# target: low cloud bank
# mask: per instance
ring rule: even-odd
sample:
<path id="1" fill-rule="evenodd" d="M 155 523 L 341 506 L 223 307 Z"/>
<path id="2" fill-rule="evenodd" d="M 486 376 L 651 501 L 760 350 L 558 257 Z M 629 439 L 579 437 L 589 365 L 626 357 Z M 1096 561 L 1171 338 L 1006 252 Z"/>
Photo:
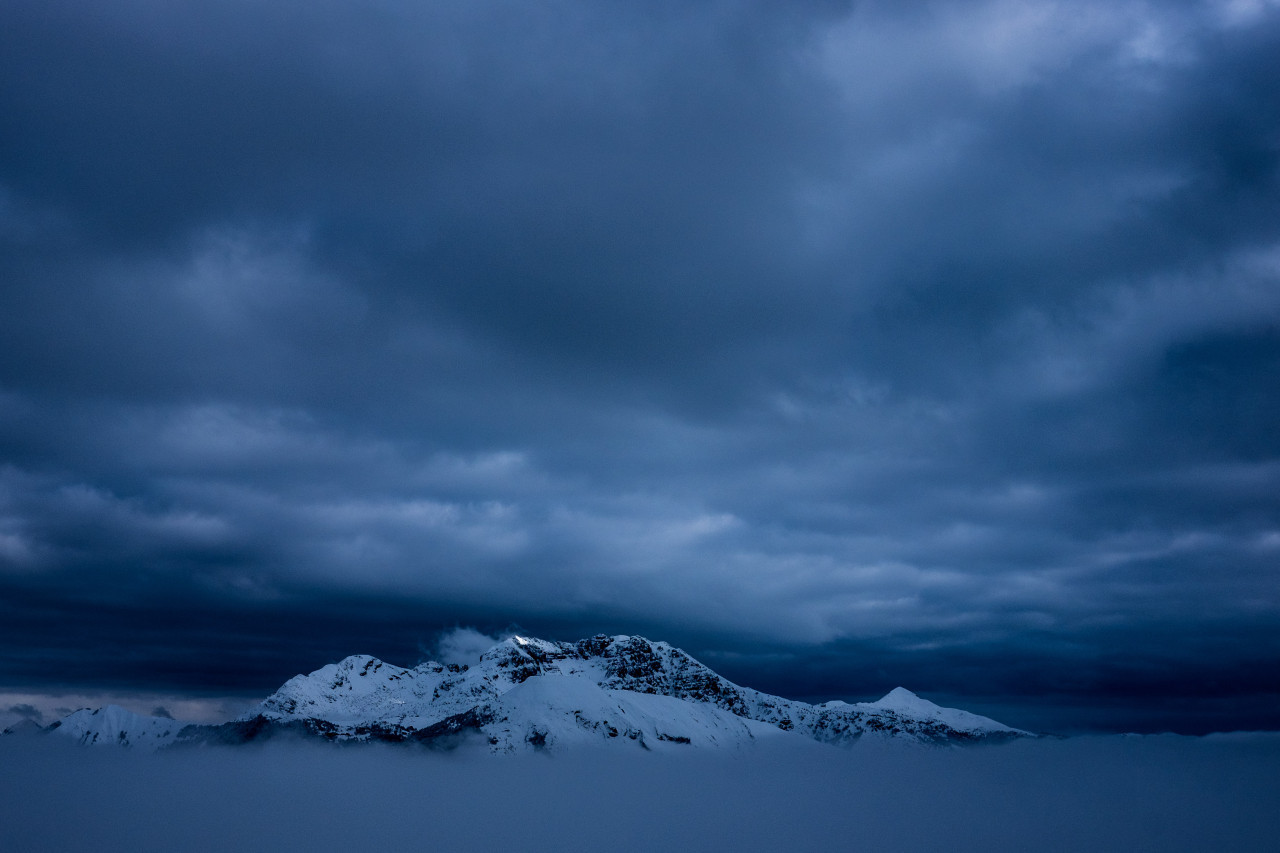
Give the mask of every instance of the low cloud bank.
<path id="1" fill-rule="evenodd" d="M 735 755 L 701 754 L 682 757 L 597 752 L 516 758 L 375 748 L 347 749 L 297 745 L 153 755 L 71 748 L 33 737 L 0 739 L 0 817 L 8 849 L 20 853 L 90 849 L 147 851 L 388 849 L 574 851 L 851 849 L 1044 850 L 1268 850 L 1280 832 L 1274 803 L 1280 800 L 1280 734 L 1184 736 L 1083 738 L 1019 743 L 972 750 L 935 750 L 872 745 L 843 751 L 804 743 Z"/>
<path id="2" fill-rule="evenodd" d="M 439 661 L 446 664 L 473 665 L 477 663 L 483 653 L 498 643 L 502 638 L 496 635 L 492 636 L 470 627 L 458 627 L 442 633 L 438 642 L 436 654 Z"/>

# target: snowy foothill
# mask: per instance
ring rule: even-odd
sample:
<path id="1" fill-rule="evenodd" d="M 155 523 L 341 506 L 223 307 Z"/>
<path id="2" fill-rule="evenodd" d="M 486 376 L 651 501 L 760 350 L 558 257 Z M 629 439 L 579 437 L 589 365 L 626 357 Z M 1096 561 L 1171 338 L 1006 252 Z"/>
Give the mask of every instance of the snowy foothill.
<path id="1" fill-rule="evenodd" d="M 89 746 L 105 745 L 157 749 L 176 742 L 178 733 L 190 724 L 168 718 L 136 714 L 114 704 L 96 709 L 81 709 L 63 718 L 51 726 L 51 733 L 69 738 L 82 745 Z"/>

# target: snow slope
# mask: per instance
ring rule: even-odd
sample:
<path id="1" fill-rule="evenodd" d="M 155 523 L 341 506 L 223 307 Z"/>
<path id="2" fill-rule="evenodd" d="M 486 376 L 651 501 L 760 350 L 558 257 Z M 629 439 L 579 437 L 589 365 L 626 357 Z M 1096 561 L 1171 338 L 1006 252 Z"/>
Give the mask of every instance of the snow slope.
<path id="1" fill-rule="evenodd" d="M 688 745 L 741 748 L 759 737 L 786 736 L 780 729 L 756 721 L 744 719 L 710 705 L 689 702 L 665 696 L 602 688 L 589 680 L 557 674 L 532 676 L 503 694 L 498 700 L 482 705 L 478 712 L 490 721 L 480 726 L 493 751 L 512 752 L 528 749 L 559 749 L 611 741 L 644 749 L 678 749 Z"/>

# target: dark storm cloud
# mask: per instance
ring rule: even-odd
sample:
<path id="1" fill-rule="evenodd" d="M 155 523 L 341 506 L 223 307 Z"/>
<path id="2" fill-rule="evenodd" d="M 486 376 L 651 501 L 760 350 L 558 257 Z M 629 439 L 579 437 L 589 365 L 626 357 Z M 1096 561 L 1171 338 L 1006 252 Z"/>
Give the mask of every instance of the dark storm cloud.
<path id="1" fill-rule="evenodd" d="M 898 685 L 1025 708 L 1047 694 L 1142 727 L 1142 708 L 1183 695 L 1186 726 L 1275 725 L 1280 494 L 1275 381 L 1280 372 L 1280 12 L 1273 3 L 647 4 L 643 8 L 406 4 L 12 4 L 0 29 L 0 578 L 7 682 L 227 691 L 267 689 L 294 672 L 358 650 L 408 664 L 446 627 L 523 628 L 566 639 L 597 631 L 641 631 L 683 644 L 741 682 L 794 695 L 864 698 Z M 1084 711 L 1052 725 L 1105 725 Z"/>

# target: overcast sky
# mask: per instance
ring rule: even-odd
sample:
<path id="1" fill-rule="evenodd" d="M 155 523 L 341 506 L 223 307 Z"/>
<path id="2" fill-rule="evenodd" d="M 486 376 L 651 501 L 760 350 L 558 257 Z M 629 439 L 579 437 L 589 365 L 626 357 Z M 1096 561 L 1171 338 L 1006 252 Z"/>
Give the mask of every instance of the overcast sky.
<path id="1" fill-rule="evenodd" d="M 1280 8 L 1276 0 L 530 3 L 304 0 L 209 2 L 0 0 L 0 693 L 12 718 L 38 698 L 100 693 L 181 698 L 264 695 L 288 677 L 358 651 L 412 665 L 457 626 L 574 640 L 600 631 L 668 639 L 740 683 L 802 699 L 871 699 L 898 685 L 1031 728 L 1187 730 L 1280 727 Z"/>

